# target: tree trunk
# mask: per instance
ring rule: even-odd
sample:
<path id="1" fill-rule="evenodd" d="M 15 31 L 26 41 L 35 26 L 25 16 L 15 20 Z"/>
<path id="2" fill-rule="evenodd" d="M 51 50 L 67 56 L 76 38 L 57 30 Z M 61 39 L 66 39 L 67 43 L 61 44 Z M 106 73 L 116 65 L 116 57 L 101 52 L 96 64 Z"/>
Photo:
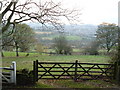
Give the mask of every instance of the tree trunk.
<path id="1" fill-rule="evenodd" d="M 59 54 L 62 54 L 62 50 L 59 50 Z"/>
<path id="2" fill-rule="evenodd" d="M 29 56 L 29 53 L 27 53 L 26 56 Z"/>
<path id="3" fill-rule="evenodd" d="M 4 57 L 4 54 L 1 50 L 1 56 Z"/>
<path id="4" fill-rule="evenodd" d="M 109 54 L 110 50 L 110 48 L 107 48 L 107 54 Z"/>
<path id="5" fill-rule="evenodd" d="M 18 46 L 16 41 L 15 43 L 16 50 L 16 54 L 17 58 L 19 55 L 18 50 Z"/>
<path id="6" fill-rule="evenodd" d="M 18 49 L 18 45 L 16 48 L 16 56 L 18 57 L 19 56 Z"/>

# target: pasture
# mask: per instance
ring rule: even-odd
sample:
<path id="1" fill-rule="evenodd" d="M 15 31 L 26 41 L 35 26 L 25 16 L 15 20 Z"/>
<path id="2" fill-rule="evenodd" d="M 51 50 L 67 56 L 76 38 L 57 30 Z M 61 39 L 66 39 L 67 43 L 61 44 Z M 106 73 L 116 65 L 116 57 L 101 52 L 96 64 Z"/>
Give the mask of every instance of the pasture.
<path id="1" fill-rule="evenodd" d="M 108 56 L 105 56 L 101 55 L 103 56 L 87 55 L 50 55 L 52 56 L 46 55 L 41 55 L 38 53 L 30 53 L 30 54 L 27 58 L 26 55 L 25 57 L 26 53 L 18 53 L 21 55 L 18 57 L 15 56 L 15 52 L 4 52 L 5 57 L 2 58 L 2 66 L 5 67 L 10 65 L 12 61 L 16 61 L 17 65 L 17 69 L 19 70 L 20 69 L 27 68 L 31 70 L 32 70 L 33 66 L 33 61 L 37 60 L 41 61 L 45 61 L 52 62 L 50 61 L 55 62 L 75 62 L 75 60 L 79 60 L 77 61 L 82 62 L 88 63 L 86 62 L 93 63 L 108 63 L 110 59 Z"/>

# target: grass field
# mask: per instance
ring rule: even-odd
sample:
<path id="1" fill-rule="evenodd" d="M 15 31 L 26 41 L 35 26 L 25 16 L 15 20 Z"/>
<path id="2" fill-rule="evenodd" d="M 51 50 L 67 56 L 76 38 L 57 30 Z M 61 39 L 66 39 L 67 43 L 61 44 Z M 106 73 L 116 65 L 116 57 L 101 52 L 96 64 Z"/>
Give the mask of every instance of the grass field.
<path id="1" fill-rule="evenodd" d="M 76 36 L 66 36 L 67 40 L 80 40 L 81 38 L 80 37 L 75 35 Z"/>
<path id="2" fill-rule="evenodd" d="M 49 61 L 58 62 L 75 62 L 75 60 L 79 60 L 77 61 L 82 62 L 97 63 L 109 63 L 107 62 L 111 59 L 110 58 L 106 56 L 102 56 L 86 55 L 66 55 L 68 56 L 62 55 L 51 55 L 53 56 L 45 55 L 41 55 L 37 53 L 30 53 L 30 54 L 27 58 L 26 55 L 25 57 L 26 53 L 20 53 L 20 56 L 18 57 L 16 57 L 14 52 L 6 52 L 4 53 L 5 57 L 3 58 L 2 59 L 2 63 L 3 67 L 10 66 L 10 65 L 12 61 L 16 61 L 17 65 L 17 69 L 28 68 L 28 69 L 32 69 L 33 65 L 33 61 L 37 60 L 42 61 L 47 61 L 51 62 Z"/>
<path id="3" fill-rule="evenodd" d="M 17 55 L 15 54 L 17 53 L 13 52 L 6 51 L 5 53 L 4 51 L 4 56 L 7 57 L 15 57 Z M 22 55 L 23 57 L 26 56 L 27 53 L 23 52 L 19 52 L 19 56 L 21 57 Z M 32 56 L 37 56 L 41 54 L 37 53 L 29 53 L 31 57 Z"/>

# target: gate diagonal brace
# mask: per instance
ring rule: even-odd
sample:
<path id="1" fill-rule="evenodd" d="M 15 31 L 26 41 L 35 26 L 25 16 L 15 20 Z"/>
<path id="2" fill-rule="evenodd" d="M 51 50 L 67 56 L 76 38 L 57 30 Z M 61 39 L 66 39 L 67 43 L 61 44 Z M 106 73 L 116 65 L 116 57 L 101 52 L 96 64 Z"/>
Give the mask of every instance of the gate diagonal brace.
<path id="1" fill-rule="evenodd" d="M 66 75 L 69 75 L 73 80 L 73 78 L 68 72 L 68 70 L 74 66 L 76 64 L 72 64 L 67 70 L 63 69 L 65 68 L 63 67 L 59 64 L 57 65 L 61 67 L 59 68 L 62 68 L 64 72 L 56 79 L 58 79 L 63 75 L 66 73 L 68 74 Z"/>
<path id="2" fill-rule="evenodd" d="M 55 80 L 56 78 L 52 73 L 51 75 L 50 70 L 56 66 L 56 65 L 55 63 L 52 67 L 51 66 L 49 70 L 48 70 L 45 68 L 40 64 L 39 64 L 45 71 L 45 73 L 41 75 L 42 76 L 37 79 L 40 79 L 45 75 L 48 73 L 53 77 L 54 77 Z"/>
<path id="3" fill-rule="evenodd" d="M 110 66 L 110 67 L 106 69 L 104 73 L 105 73 L 107 77 L 111 78 L 108 74 L 107 76 L 107 71 L 113 67 L 113 65 Z"/>
<path id="4" fill-rule="evenodd" d="M 10 80 L 5 77 L 5 76 L 0 73 L 0 77 L 1 76 L 8 82 L 10 82 Z"/>
<path id="5" fill-rule="evenodd" d="M 87 70 L 83 69 L 85 68 L 83 67 L 79 64 L 80 68 L 82 68 L 85 72 L 81 75 L 78 76 L 79 79 L 80 77 L 85 75 L 86 72 L 90 77 L 91 75 L 91 78 L 93 78 L 91 74 L 89 74 L 89 71 L 96 65 L 94 65 Z"/>
<path id="6" fill-rule="evenodd" d="M 103 72 L 99 75 L 101 76 L 105 73 L 106 74 L 104 70 L 100 68 L 100 66 L 98 64 L 97 67 Z M 98 75 L 97 78 L 99 77 Z"/>
<path id="7" fill-rule="evenodd" d="M 105 70 L 101 69 L 99 65 L 97 65 L 98 67 L 102 72 L 100 75 L 101 77 L 104 73 L 107 77 L 111 78 L 109 77 L 111 76 L 107 75 L 107 71 L 113 67 L 113 65 L 112 65 L 104 71 Z"/>

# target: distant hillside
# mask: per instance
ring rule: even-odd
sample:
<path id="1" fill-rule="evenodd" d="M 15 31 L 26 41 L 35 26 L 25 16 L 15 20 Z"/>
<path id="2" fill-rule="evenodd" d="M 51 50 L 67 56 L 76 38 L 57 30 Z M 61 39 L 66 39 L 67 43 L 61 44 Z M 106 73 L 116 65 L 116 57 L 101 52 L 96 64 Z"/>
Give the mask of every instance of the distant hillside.
<path id="1" fill-rule="evenodd" d="M 97 26 L 89 24 L 84 24 L 86 25 L 67 25 L 63 26 L 64 28 L 65 29 L 61 31 L 64 31 L 62 32 L 70 42 L 70 43 L 74 44 L 79 42 L 87 40 L 88 41 L 93 38 L 94 38 L 94 34 L 96 33 L 97 27 Z M 47 43 L 47 45 L 52 44 L 52 42 L 53 38 L 58 37 L 61 33 L 57 30 L 55 28 L 48 26 L 50 27 L 42 27 L 41 24 L 35 23 L 28 23 L 29 26 L 34 29 L 35 33 L 36 33 L 36 37 L 38 40 L 39 41 L 46 45 Z"/>
<path id="2" fill-rule="evenodd" d="M 79 34 L 85 34 L 86 35 L 91 34 L 95 34 L 96 30 L 97 30 L 97 26 L 93 25 L 87 25 L 89 24 L 85 25 L 87 24 L 83 25 L 74 25 L 68 26 L 70 25 L 65 26 L 65 31 L 68 32 L 77 34 L 81 33 Z"/>
<path id="3" fill-rule="evenodd" d="M 63 28 L 64 26 L 64 31 L 65 33 L 74 34 L 80 34 L 78 33 L 87 35 L 91 34 L 95 34 L 96 30 L 97 30 L 97 26 L 96 25 L 88 24 L 85 24 L 81 25 L 64 25 Z M 51 29 L 54 29 L 52 27 L 44 28 L 42 28 L 41 24 L 37 23 L 27 23 L 29 26 L 37 31 L 51 31 Z M 57 31 L 55 29 L 53 31 Z"/>

